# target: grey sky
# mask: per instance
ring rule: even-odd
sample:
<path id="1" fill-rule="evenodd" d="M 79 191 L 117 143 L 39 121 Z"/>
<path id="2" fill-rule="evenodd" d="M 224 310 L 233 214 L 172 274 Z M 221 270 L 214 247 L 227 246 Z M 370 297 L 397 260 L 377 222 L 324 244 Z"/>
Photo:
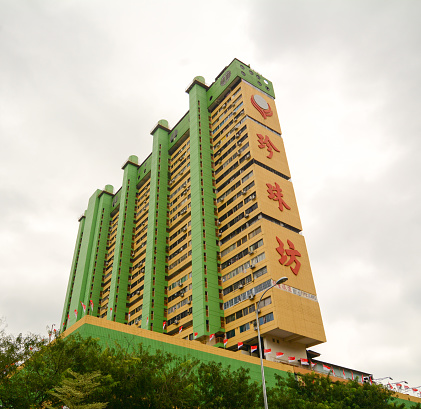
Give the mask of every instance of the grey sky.
<path id="1" fill-rule="evenodd" d="M 407 0 L 385 1 L 215 1 L 207 4 L 193 1 L 29 1 L 0 0 L 0 196 L 0 312 L 12 332 L 45 332 L 46 325 L 59 324 L 80 215 L 94 190 L 112 183 L 118 189 L 123 175 L 120 167 L 131 153 L 143 160 L 151 151 L 150 131 L 159 119 L 168 119 L 173 126 L 188 108 L 188 97 L 184 90 L 194 77 L 202 74 L 209 83 L 236 56 L 274 82 L 278 110 L 328 340 L 326 344 L 315 348 L 328 361 L 385 376 L 408 380 L 414 386 L 421 384 L 418 366 L 420 359 L 421 270 L 419 229 L 421 225 L 420 140 L 421 3 Z"/>

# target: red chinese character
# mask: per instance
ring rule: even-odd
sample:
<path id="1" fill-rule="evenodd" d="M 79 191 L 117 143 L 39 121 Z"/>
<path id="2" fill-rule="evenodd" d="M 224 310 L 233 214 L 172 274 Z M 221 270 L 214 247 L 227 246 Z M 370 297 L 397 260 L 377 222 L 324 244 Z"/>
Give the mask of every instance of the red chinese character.
<path id="1" fill-rule="evenodd" d="M 261 149 L 265 148 L 266 147 L 269 154 L 267 157 L 267 158 L 271 159 L 273 155 L 273 150 L 277 151 L 275 152 L 280 152 L 276 147 L 271 141 L 269 137 L 266 134 L 264 138 L 263 135 L 259 134 L 257 134 L 259 141 L 259 145 L 257 146 Z"/>
<path id="2" fill-rule="evenodd" d="M 270 185 L 272 184 L 267 183 L 268 190 L 267 191 L 269 194 L 268 198 L 279 202 L 279 208 L 282 212 L 284 207 L 289 210 L 291 210 L 291 209 L 286 203 L 283 199 L 283 195 L 282 190 L 278 184 L 276 182 L 274 186 Z"/>
<path id="3" fill-rule="evenodd" d="M 285 250 L 283 242 L 277 237 L 276 238 L 280 246 L 276 248 L 277 252 L 282 256 L 279 260 L 280 264 L 287 266 L 290 266 L 292 272 L 297 276 L 299 271 L 301 264 L 296 257 L 301 257 L 301 254 L 295 248 L 294 244 L 289 240 L 287 241 L 289 248 Z M 295 266 L 294 269 L 291 265 L 295 262 Z M 290 257 L 287 262 L 288 256 Z"/>

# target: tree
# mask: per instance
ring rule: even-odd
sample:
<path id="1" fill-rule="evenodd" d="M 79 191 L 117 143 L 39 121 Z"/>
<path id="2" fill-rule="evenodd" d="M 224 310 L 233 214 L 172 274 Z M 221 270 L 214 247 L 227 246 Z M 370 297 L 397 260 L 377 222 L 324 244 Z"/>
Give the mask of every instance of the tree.
<path id="1" fill-rule="evenodd" d="M 229 366 L 224 368 L 221 363 L 210 362 L 208 363 L 203 363 L 199 366 L 197 374 L 197 381 L 198 407 L 210 409 L 234 409 L 244 407 L 251 409 L 261 406 L 257 402 L 261 402 L 260 395 L 261 386 L 255 382 L 250 382 L 249 369 L 240 368 L 232 372 Z"/>
<path id="2" fill-rule="evenodd" d="M 100 402 L 86 403 L 97 389 L 100 384 L 96 379 L 101 376 L 101 372 L 96 372 L 81 374 L 79 374 L 70 369 L 66 372 L 72 377 L 68 378 L 64 378 L 60 386 L 56 386 L 53 391 L 49 391 L 51 395 L 57 398 L 60 402 L 65 404 L 70 409 L 101 409 L 106 408 L 107 403 Z M 48 408 L 53 409 L 53 406 L 47 406 Z"/>
<path id="3" fill-rule="evenodd" d="M 401 409 L 405 408 L 405 404 L 395 404 L 392 392 L 380 385 L 360 384 L 356 381 L 350 381 L 344 382 L 338 381 L 334 381 L 328 376 L 324 376 L 314 373 L 299 375 L 288 374 L 286 378 L 276 375 L 277 381 L 277 387 L 270 389 L 268 393 L 269 405 L 271 408 L 294 409 L 369 409 L 373 408 L 380 409 L 398 408 Z"/>

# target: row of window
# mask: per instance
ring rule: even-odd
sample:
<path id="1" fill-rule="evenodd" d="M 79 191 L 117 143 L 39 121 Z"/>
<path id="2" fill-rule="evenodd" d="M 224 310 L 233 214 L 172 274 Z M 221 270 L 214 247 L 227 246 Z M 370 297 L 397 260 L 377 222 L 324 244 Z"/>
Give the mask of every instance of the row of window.
<path id="1" fill-rule="evenodd" d="M 260 326 L 266 323 L 270 322 L 274 320 L 274 317 L 273 312 L 271 312 L 259 318 L 259 324 Z M 254 321 L 249 322 L 251 323 L 247 323 L 239 327 L 238 329 L 240 333 L 244 332 L 250 329 L 250 324 L 254 324 Z M 232 330 L 226 332 L 226 338 L 228 339 L 233 338 L 236 334 L 236 329 L 232 329 Z"/>

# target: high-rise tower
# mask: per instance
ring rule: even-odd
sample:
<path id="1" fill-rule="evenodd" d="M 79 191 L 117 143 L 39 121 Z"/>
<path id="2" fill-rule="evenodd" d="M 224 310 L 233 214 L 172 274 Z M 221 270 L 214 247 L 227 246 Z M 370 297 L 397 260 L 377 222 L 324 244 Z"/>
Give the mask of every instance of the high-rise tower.
<path id="1" fill-rule="evenodd" d="M 286 156 L 275 103 L 272 83 L 236 58 L 218 76 L 212 86 L 207 86 L 202 77 L 196 77 L 186 91 L 189 95 L 189 110 L 172 129 L 161 119 L 152 131 L 153 147 L 151 155 L 140 165 L 136 156 L 130 156 L 123 167 L 124 173 L 122 186 L 116 193 L 110 185 L 92 195 L 80 224 L 63 313 L 63 324 L 66 329 L 86 314 L 175 336 L 219 346 L 237 350 L 239 342 L 246 351 L 258 341 L 255 326 L 255 305 L 261 294 L 283 275 L 288 277 L 288 283 L 276 286 L 266 293 L 261 305 L 260 324 L 265 348 L 306 359 L 306 348 L 326 341 L 323 325 Z"/>

